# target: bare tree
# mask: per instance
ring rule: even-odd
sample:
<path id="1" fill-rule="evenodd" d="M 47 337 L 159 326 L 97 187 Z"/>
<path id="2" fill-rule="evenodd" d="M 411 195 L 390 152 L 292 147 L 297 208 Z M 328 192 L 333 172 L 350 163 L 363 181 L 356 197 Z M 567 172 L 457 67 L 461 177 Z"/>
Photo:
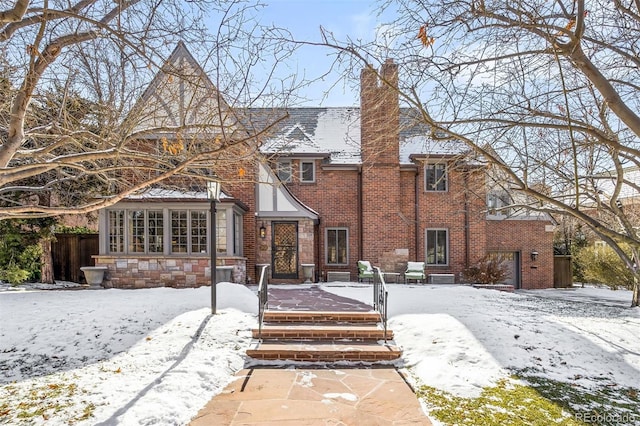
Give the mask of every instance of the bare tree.
<path id="1" fill-rule="evenodd" d="M 522 194 L 509 208 L 525 208 L 577 219 L 613 248 L 638 278 L 639 227 L 640 163 L 640 56 L 638 50 L 640 31 L 640 4 L 636 1 L 503 1 L 468 0 L 437 1 L 400 0 L 382 2 L 379 16 L 386 21 L 378 30 L 378 42 L 365 44 L 351 40 L 338 40 L 325 31 L 317 44 L 337 49 L 339 63 L 348 70 L 360 69 L 363 64 L 372 64 L 374 69 L 389 56 L 400 64 L 400 95 L 402 101 L 419 111 L 422 121 L 431 126 L 434 139 L 462 141 L 485 159 L 507 179 L 508 189 Z M 639 289 L 635 284 L 632 305 L 638 306 Z M 628 244 L 632 251 L 622 249 Z"/>
<path id="2" fill-rule="evenodd" d="M 0 219 L 42 217 L 71 213 L 86 213 L 112 204 L 126 196 L 151 185 L 187 185 L 200 183 L 219 167 L 235 162 L 238 168 L 255 158 L 257 136 L 242 120 L 242 109 L 264 98 L 269 103 L 288 95 L 295 79 L 274 81 L 277 67 L 293 51 L 274 36 L 274 30 L 260 26 L 254 16 L 261 5 L 243 1 L 133 0 L 129 1 L 83 0 L 71 3 L 56 0 L 40 2 L 17 0 L 12 7 L 0 12 L 0 72 L 3 88 L 0 101 Z M 205 70 L 180 62 L 164 63 L 179 41 L 187 45 Z M 156 99 L 155 108 L 144 90 L 155 75 L 160 75 L 151 91 L 160 88 L 175 99 Z M 163 104 L 181 104 L 180 110 L 163 110 Z M 208 109 L 198 104 L 204 96 Z"/>

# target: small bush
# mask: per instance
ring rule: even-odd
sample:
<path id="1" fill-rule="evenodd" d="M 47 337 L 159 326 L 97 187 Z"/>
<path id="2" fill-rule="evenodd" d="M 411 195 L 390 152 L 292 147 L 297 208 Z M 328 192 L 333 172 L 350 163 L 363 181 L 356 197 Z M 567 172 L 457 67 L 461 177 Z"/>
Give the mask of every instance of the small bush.
<path id="1" fill-rule="evenodd" d="M 20 284 L 28 280 L 39 280 L 41 271 L 40 259 L 42 252 L 42 248 L 39 243 L 42 233 L 39 227 L 24 222 L 19 220 L 2 220 L 0 223 L 0 280 L 8 282 L 12 284 Z"/>
<path id="2" fill-rule="evenodd" d="M 504 282 L 508 277 L 507 267 L 505 259 L 500 256 L 492 255 L 486 255 L 475 265 L 470 267 L 463 271 L 463 277 L 470 282 L 482 284 L 494 284 Z"/>
<path id="3" fill-rule="evenodd" d="M 574 256 L 574 264 L 581 273 L 581 280 L 588 283 L 603 284 L 613 289 L 623 288 L 632 289 L 634 281 L 633 275 L 613 249 L 608 246 L 602 247 L 596 247 L 591 246 L 580 249 Z"/>
<path id="4" fill-rule="evenodd" d="M 27 280 L 31 276 L 30 272 L 21 268 L 14 264 L 8 264 L 4 269 L 0 269 L 0 280 L 11 284 L 16 285 L 20 284 Z"/>

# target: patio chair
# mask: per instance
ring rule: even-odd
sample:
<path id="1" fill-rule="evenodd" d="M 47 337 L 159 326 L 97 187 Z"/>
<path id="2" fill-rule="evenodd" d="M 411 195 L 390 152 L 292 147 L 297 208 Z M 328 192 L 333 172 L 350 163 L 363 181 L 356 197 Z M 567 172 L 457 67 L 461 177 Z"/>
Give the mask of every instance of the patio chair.
<path id="1" fill-rule="evenodd" d="M 425 282 L 426 278 L 424 270 L 425 266 L 425 262 L 411 262 L 411 261 L 407 263 L 407 268 L 404 274 L 404 280 L 406 285 L 408 280 L 415 280 L 417 284 L 420 281 Z"/>
<path id="2" fill-rule="evenodd" d="M 361 282 L 365 280 L 372 281 L 374 276 L 374 272 L 370 262 L 368 261 L 363 261 L 361 260 L 357 262 L 358 264 L 358 281 Z"/>

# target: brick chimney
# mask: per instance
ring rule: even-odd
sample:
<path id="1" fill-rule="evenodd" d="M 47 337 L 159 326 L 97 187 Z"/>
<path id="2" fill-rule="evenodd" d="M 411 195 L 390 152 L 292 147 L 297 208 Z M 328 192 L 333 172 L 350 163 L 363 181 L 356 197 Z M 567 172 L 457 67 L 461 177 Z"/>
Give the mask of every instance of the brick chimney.
<path id="1" fill-rule="evenodd" d="M 410 235 L 408 226 L 401 218 L 401 189 L 399 153 L 399 125 L 398 67 L 390 58 L 381 67 L 379 75 L 370 65 L 361 71 L 361 145 L 362 167 L 362 248 L 363 258 L 370 261 L 388 271 L 398 269 L 397 265 L 407 260 Z"/>
<path id="2" fill-rule="evenodd" d="M 399 99 L 397 91 L 398 85 L 398 67 L 390 58 L 381 67 L 379 76 L 371 66 L 367 66 L 361 73 L 361 151 L 363 163 L 392 163 L 397 165 L 399 161 Z"/>

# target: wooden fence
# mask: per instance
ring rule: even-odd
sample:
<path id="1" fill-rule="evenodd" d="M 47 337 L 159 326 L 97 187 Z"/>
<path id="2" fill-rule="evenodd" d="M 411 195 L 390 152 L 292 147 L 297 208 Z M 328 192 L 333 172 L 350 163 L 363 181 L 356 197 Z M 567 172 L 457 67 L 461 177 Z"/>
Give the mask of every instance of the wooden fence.
<path id="1" fill-rule="evenodd" d="M 55 280 L 69 281 L 78 283 L 85 282 L 84 276 L 79 269 L 84 266 L 95 266 L 95 261 L 91 256 L 99 254 L 99 245 L 98 234 L 56 234 L 56 240 L 52 242 L 52 254 Z"/>
<path id="2" fill-rule="evenodd" d="M 554 257 L 554 288 L 568 288 L 572 287 L 573 283 L 572 278 L 572 260 L 571 256 L 565 255 L 558 255 Z"/>

